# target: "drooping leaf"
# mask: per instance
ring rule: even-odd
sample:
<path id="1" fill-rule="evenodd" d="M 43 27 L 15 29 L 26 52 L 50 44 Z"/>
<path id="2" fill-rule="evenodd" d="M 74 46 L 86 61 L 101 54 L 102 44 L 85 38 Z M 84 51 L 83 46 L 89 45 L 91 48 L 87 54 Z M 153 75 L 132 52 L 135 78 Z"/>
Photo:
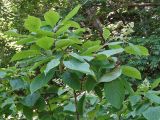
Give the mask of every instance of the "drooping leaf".
<path id="1" fill-rule="evenodd" d="M 25 28 L 31 32 L 35 32 L 40 29 L 41 24 L 41 20 L 40 19 L 33 16 L 28 16 L 28 18 L 26 19 L 24 24 Z"/>
<path id="2" fill-rule="evenodd" d="M 84 73 L 89 74 L 93 76 L 94 76 L 93 70 L 92 72 L 90 69 L 90 65 L 86 62 L 80 62 L 77 60 L 71 60 L 69 61 L 65 61 L 63 62 L 66 68 L 77 71 Z"/>
<path id="3" fill-rule="evenodd" d="M 25 97 L 22 102 L 23 105 L 30 107 L 34 106 L 38 99 L 39 99 L 40 95 L 39 93 L 32 93 L 34 94 L 30 94 Z"/>
<path id="4" fill-rule="evenodd" d="M 98 52 L 98 54 L 102 54 L 107 56 L 108 57 L 109 57 L 116 54 L 122 53 L 124 50 L 123 48 L 118 48 L 120 49 L 115 49 L 107 50 L 100 52 Z"/>
<path id="5" fill-rule="evenodd" d="M 102 47 L 100 45 L 97 45 L 90 47 L 80 55 L 89 55 L 93 52 L 99 51 L 98 50 Z"/>
<path id="6" fill-rule="evenodd" d="M 108 39 L 111 33 L 110 32 L 108 28 L 104 28 L 103 31 L 103 37 L 106 41 Z"/>
<path id="7" fill-rule="evenodd" d="M 54 27 L 59 20 L 60 17 L 58 13 L 52 10 L 49 11 L 44 14 L 44 17 L 46 21 L 50 26 Z"/>
<path id="8" fill-rule="evenodd" d="M 69 20 L 71 21 L 67 21 L 66 24 L 70 24 L 70 27 L 79 28 L 80 28 L 80 26 L 77 22 L 73 21 Z"/>
<path id="9" fill-rule="evenodd" d="M 81 86 L 79 77 L 75 74 L 73 73 L 65 72 L 62 77 L 63 82 L 69 86 L 70 87 L 74 89 L 75 90 L 80 90 Z"/>
<path id="10" fill-rule="evenodd" d="M 16 90 L 23 89 L 26 87 L 26 84 L 23 80 L 19 79 L 13 79 L 15 80 L 10 80 L 10 84 L 12 88 L 12 90 Z"/>
<path id="11" fill-rule="evenodd" d="M 74 16 L 76 15 L 81 6 L 82 5 L 78 5 L 70 12 L 69 13 L 64 19 L 62 22 L 63 23 L 67 22 L 69 20 Z"/>
<path id="12" fill-rule="evenodd" d="M 35 56 L 40 54 L 40 51 L 34 50 L 24 50 L 26 51 L 22 51 L 17 53 L 12 57 L 11 61 L 14 61 L 23 59 Z"/>
<path id="13" fill-rule="evenodd" d="M 122 72 L 121 68 L 117 67 L 119 68 L 117 68 L 110 72 L 106 72 L 100 79 L 99 82 L 110 82 L 117 79 L 121 74 Z"/>
<path id="14" fill-rule="evenodd" d="M 137 55 L 142 55 L 146 56 L 149 55 L 148 49 L 142 46 L 136 45 L 131 45 L 133 46 L 129 46 L 125 47 L 125 52 L 130 54 Z"/>
<path id="15" fill-rule="evenodd" d="M 46 74 L 52 69 L 56 67 L 60 64 L 60 60 L 58 59 L 54 59 L 52 60 L 48 63 L 44 72 Z"/>
<path id="16" fill-rule="evenodd" d="M 81 56 L 75 53 L 70 53 L 71 56 L 82 62 L 87 62 L 84 60 L 90 61 L 94 58 L 90 56 Z"/>
<path id="17" fill-rule="evenodd" d="M 149 107 L 144 113 L 143 111 L 143 116 L 148 120 L 159 120 L 160 118 L 160 107 L 158 106 L 156 107 Z"/>
<path id="18" fill-rule="evenodd" d="M 160 104 L 160 97 L 152 93 L 148 93 L 150 92 L 146 93 L 146 95 L 145 95 L 150 101 L 155 103 Z"/>
<path id="19" fill-rule="evenodd" d="M 129 66 L 122 66 L 122 73 L 127 76 L 138 79 L 141 79 L 141 74 L 136 68 Z"/>
<path id="20" fill-rule="evenodd" d="M 47 84 L 52 78 L 54 74 L 54 73 L 55 72 L 51 71 L 46 75 L 43 74 L 43 73 L 39 75 L 32 81 L 30 85 L 30 89 L 31 93 L 33 93 Z"/>
<path id="21" fill-rule="evenodd" d="M 85 103 L 86 95 L 85 94 L 79 99 L 78 104 L 78 111 L 80 115 L 83 115 L 84 113 L 85 107 Z"/>
<path id="22" fill-rule="evenodd" d="M 124 99 L 125 94 L 125 90 L 122 82 L 121 79 L 118 79 L 107 83 L 105 83 L 104 87 L 104 91 L 106 98 L 107 99 L 110 104 L 111 102 L 111 105 L 118 109 L 122 106 L 122 103 Z"/>
<path id="23" fill-rule="evenodd" d="M 37 45 L 42 48 L 46 50 L 47 50 L 53 45 L 54 41 L 54 39 L 49 37 L 43 37 L 39 39 L 36 41 L 36 43 Z"/>

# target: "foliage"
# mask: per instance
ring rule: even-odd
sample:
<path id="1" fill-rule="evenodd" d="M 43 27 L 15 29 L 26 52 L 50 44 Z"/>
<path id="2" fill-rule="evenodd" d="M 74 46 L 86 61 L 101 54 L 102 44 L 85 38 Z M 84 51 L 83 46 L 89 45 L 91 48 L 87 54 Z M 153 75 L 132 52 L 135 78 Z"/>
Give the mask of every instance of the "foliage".
<path id="1" fill-rule="evenodd" d="M 81 6 L 82 5 L 78 5 L 61 20 L 58 13 L 54 11 L 49 11 L 44 14 L 44 19 L 42 20 L 33 16 L 29 16 L 25 21 L 24 26 L 31 34 L 19 34 L 14 31 L 7 32 L 6 34 L 18 37 L 17 43 L 24 46 L 27 46 L 26 49 L 18 52 L 12 57 L 11 62 L 17 61 L 15 66 L 4 69 L 1 69 L 0 76 L 2 80 L 1 99 L 1 114 L 2 118 L 15 117 L 31 119 L 35 117 L 39 119 L 73 119 L 77 118 L 77 120 L 82 119 L 110 119 L 114 117 L 112 111 L 119 111 L 123 110 L 123 103 L 125 96 L 129 93 L 131 94 L 133 91 L 126 79 L 122 78 L 125 75 L 136 79 L 141 79 L 141 74 L 136 68 L 128 66 L 124 66 L 117 64 L 119 61 L 116 55 L 123 52 L 135 55 L 148 55 L 148 51 L 145 47 L 138 45 L 134 45 L 130 43 L 118 42 L 110 42 L 103 45 L 101 40 L 92 41 L 83 39 L 82 34 L 85 29 L 80 27 L 78 23 L 72 20 L 72 17 L 76 15 Z M 105 28 L 103 36 L 106 40 L 109 36 L 110 32 Z M 115 49 L 115 45 L 123 46 Z M 117 117 L 121 117 L 121 114 L 117 114 Z M 7 84 L 7 88 L 3 86 Z M 108 45 L 110 49 L 106 48 Z"/>

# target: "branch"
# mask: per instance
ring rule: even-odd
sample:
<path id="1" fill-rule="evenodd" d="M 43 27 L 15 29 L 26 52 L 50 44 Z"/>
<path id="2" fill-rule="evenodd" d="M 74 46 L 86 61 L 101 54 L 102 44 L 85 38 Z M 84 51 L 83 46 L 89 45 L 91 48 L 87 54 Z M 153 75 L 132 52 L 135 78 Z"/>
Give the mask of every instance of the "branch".
<path id="1" fill-rule="evenodd" d="M 74 91 L 74 97 L 76 110 L 76 114 L 77 120 L 80 120 L 79 115 L 78 109 L 77 96 L 76 91 Z"/>

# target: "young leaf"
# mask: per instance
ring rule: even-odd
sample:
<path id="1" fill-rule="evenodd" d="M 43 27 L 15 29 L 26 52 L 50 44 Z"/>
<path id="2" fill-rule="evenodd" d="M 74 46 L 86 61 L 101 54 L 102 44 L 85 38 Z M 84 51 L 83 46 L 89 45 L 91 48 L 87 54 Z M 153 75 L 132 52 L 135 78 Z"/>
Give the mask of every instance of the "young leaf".
<path id="1" fill-rule="evenodd" d="M 41 24 L 41 20 L 40 19 L 33 16 L 28 16 L 28 18 L 26 19 L 24 24 L 25 28 L 31 32 L 35 32 L 40 29 Z"/>
<path id="2" fill-rule="evenodd" d="M 138 79 L 141 79 L 141 74 L 136 68 L 128 66 L 122 66 L 122 73 L 127 76 L 130 77 Z"/>
<path id="3" fill-rule="evenodd" d="M 59 20 L 60 17 L 58 13 L 52 10 L 49 11 L 44 14 L 44 17 L 46 21 L 50 26 L 54 27 Z"/>
<path id="4" fill-rule="evenodd" d="M 159 120 L 160 118 L 160 107 L 158 106 L 156 107 L 152 107 L 148 108 L 144 113 L 143 111 L 143 116 L 148 120 Z"/>
<path id="5" fill-rule="evenodd" d="M 31 93 L 33 93 L 47 84 L 52 78 L 54 74 L 52 71 L 50 72 L 46 75 L 43 74 L 43 73 L 39 75 L 32 81 L 30 85 L 30 89 Z"/>
<path id="6" fill-rule="evenodd" d="M 103 31 L 103 36 L 106 41 L 109 37 L 111 33 L 110 32 L 108 29 L 109 28 L 104 28 Z"/>
<path id="7" fill-rule="evenodd" d="M 153 89 L 157 87 L 158 87 L 158 86 L 160 83 L 160 78 L 159 78 L 155 80 L 154 81 L 151 85 L 152 90 Z"/>
<path id="8" fill-rule="evenodd" d="M 70 24 L 67 24 L 65 25 L 58 29 L 58 30 L 55 35 L 58 37 L 59 36 L 67 31 L 71 26 Z"/>
<path id="9" fill-rule="evenodd" d="M 36 41 L 36 43 L 37 45 L 42 48 L 46 50 L 47 50 L 53 45 L 54 41 L 54 39 L 49 37 L 43 37 L 39 39 Z"/>
<path id="10" fill-rule="evenodd" d="M 48 63 L 46 68 L 44 72 L 46 74 L 52 69 L 59 65 L 60 63 L 59 59 L 54 59 L 52 60 Z"/>
<path id="11" fill-rule="evenodd" d="M 75 15 L 76 15 L 81 6 L 82 5 L 78 5 L 70 12 L 69 13 L 64 19 L 62 22 L 63 23 L 67 22 L 69 20 Z"/>
<path id="12" fill-rule="evenodd" d="M 134 45 L 130 46 L 132 45 L 125 47 L 125 52 L 130 54 L 137 55 L 142 55 L 146 56 L 149 55 L 148 49 L 142 46 L 136 45 Z"/>
<path id="13" fill-rule="evenodd" d="M 100 79 L 99 82 L 110 82 L 116 79 L 120 76 L 122 71 L 121 68 L 117 67 L 119 68 L 117 68 L 110 72 L 105 73 Z"/>
<path id="14" fill-rule="evenodd" d="M 122 103 L 124 99 L 125 95 L 125 90 L 122 82 L 119 78 L 118 80 L 110 81 L 112 82 L 105 83 L 104 87 L 104 91 L 106 98 L 107 99 L 110 104 L 111 102 L 111 105 L 118 109 L 120 109 L 120 108 L 122 105 Z"/>
<path id="15" fill-rule="evenodd" d="M 12 57 L 11 61 L 14 61 L 23 59 L 35 56 L 40 54 L 40 51 L 34 50 L 24 50 L 26 51 L 22 51 L 17 53 Z"/>

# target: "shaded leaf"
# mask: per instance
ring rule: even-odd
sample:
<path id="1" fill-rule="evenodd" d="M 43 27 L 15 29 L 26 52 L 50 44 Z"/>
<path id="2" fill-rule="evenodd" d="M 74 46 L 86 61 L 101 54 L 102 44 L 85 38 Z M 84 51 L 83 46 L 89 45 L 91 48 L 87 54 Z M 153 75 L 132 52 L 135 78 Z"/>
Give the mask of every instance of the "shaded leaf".
<path id="1" fill-rule="evenodd" d="M 122 105 L 122 103 L 124 99 L 125 94 L 125 90 L 122 82 L 119 78 L 118 80 L 110 81 L 112 82 L 105 83 L 104 87 L 104 91 L 106 98 L 107 99 L 110 104 L 111 102 L 111 105 L 118 109 L 120 109 L 120 108 Z"/>
<path id="2" fill-rule="evenodd" d="M 152 107 L 148 108 L 144 113 L 143 111 L 143 116 L 148 120 L 159 120 L 160 118 L 160 107 L 159 106 L 157 107 Z"/>

